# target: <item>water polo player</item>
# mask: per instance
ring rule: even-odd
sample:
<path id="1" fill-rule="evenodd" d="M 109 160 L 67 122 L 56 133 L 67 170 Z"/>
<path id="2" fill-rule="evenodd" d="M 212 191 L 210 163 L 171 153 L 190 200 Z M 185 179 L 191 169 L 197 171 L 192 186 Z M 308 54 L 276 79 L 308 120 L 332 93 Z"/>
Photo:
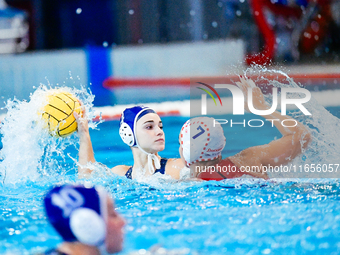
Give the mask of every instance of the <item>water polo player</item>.
<path id="1" fill-rule="evenodd" d="M 176 179 L 180 179 L 180 172 L 184 166 L 181 159 L 162 159 L 157 153 L 165 149 L 165 138 L 163 130 L 163 125 L 161 119 L 155 111 L 147 107 L 139 106 L 134 106 L 123 111 L 120 122 L 119 133 L 124 143 L 130 146 L 133 154 L 134 162 L 133 166 L 119 165 L 111 169 L 113 173 L 132 179 L 153 175 L 155 173 L 167 174 Z M 92 172 L 86 166 L 88 162 L 95 162 L 93 150 L 89 133 L 88 124 L 86 118 L 81 118 L 76 114 L 75 114 L 78 124 L 78 132 L 80 137 L 79 160 L 79 176 L 82 177 Z"/>
<path id="2" fill-rule="evenodd" d="M 233 156 L 222 160 L 221 154 L 226 143 L 226 139 L 221 125 L 215 123 L 214 118 L 202 117 L 194 118 L 186 122 L 181 129 L 179 138 L 180 146 L 179 151 L 182 159 L 186 166 L 190 167 L 191 177 L 209 180 L 219 180 L 227 178 L 235 178 L 247 174 L 256 177 L 268 179 L 268 177 L 264 169 L 270 166 L 274 167 L 283 165 L 294 159 L 298 155 L 306 148 L 311 139 L 310 133 L 304 125 L 298 122 L 296 126 L 292 127 L 284 127 L 278 123 L 291 118 L 287 116 L 283 116 L 277 112 L 262 117 L 269 119 L 279 119 L 274 124 L 283 136 L 282 138 L 273 141 L 268 144 L 251 147 L 244 150 Z M 265 110 L 269 108 L 260 89 L 252 81 L 241 78 L 241 82 L 237 83 L 247 99 L 248 88 L 256 86 L 253 90 L 253 103 L 255 108 L 259 110 Z M 247 111 L 248 106 L 245 104 Z"/>
<path id="3" fill-rule="evenodd" d="M 123 228 L 125 224 L 125 220 L 115 211 L 113 201 L 108 195 L 104 189 L 100 187 L 95 188 L 93 187 L 87 188 L 83 186 L 68 185 L 56 186 L 48 192 L 44 199 L 44 204 L 47 218 L 54 228 L 60 235 L 64 241 L 58 248 L 47 251 L 43 255 L 74 255 L 78 254 L 87 255 L 111 254 L 121 251 L 123 246 Z"/>

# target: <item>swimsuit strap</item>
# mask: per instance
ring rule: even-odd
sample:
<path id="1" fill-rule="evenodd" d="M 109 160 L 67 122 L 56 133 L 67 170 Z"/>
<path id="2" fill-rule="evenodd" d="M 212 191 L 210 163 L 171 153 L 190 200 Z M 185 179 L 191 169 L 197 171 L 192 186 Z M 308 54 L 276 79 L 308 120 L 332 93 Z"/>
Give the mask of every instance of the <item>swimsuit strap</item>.
<path id="1" fill-rule="evenodd" d="M 131 179 L 132 179 L 132 166 L 127 170 L 126 175 L 125 173 L 126 178 Z"/>
<path id="2" fill-rule="evenodd" d="M 168 160 L 169 159 L 163 158 L 162 157 L 160 162 L 161 166 L 160 169 L 156 169 L 155 173 L 160 172 L 158 173 L 165 174 L 165 167 Z"/>
<path id="3" fill-rule="evenodd" d="M 169 159 L 163 158 L 162 157 L 160 162 L 161 166 L 160 169 L 156 169 L 155 173 L 160 172 L 158 173 L 165 174 L 165 167 L 168 160 Z M 125 175 L 127 177 L 125 178 L 132 179 L 132 167 L 130 167 L 127 171 Z"/>

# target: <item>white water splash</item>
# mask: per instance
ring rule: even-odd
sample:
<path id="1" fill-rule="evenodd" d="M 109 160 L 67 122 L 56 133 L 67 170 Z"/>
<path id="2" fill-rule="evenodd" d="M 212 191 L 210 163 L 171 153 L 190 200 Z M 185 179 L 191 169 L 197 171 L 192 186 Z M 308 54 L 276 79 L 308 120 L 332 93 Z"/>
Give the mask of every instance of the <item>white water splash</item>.
<path id="1" fill-rule="evenodd" d="M 68 157 L 65 153 L 65 149 L 69 146 L 77 146 L 78 140 L 74 134 L 65 138 L 57 138 L 51 136 L 43 125 L 39 111 L 46 102 L 45 95 L 46 91 L 54 88 L 41 85 L 30 97 L 30 101 L 8 100 L 6 107 L 8 111 L 5 118 L 1 124 L 1 129 L 3 148 L 0 152 L 0 157 L 2 160 L 0 163 L 0 175 L 3 183 L 16 183 L 26 181 L 36 181 L 39 177 L 65 173 L 71 169 L 64 169 L 63 162 Z M 92 103 L 94 96 L 82 87 L 78 89 L 67 87 L 57 87 L 74 94 L 81 100 L 85 107 L 89 119 L 92 119 L 94 115 L 92 108 Z M 90 127 L 96 127 L 96 123 L 90 122 Z"/>
<path id="2" fill-rule="evenodd" d="M 312 135 L 312 140 L 307 149 L 298 157 L 291 161 L 288 165 L 292 165 L 295 166 L 296 171 L 284 172 L 277 172 L 269 175 L 273 177 L 314 178 L 340 178 L 340 136 L 339 132 L 340 128 L 340 120 L 317 102 L 315 98 L 312 97 L 310 101 L 303 104 L 312 115 L 308 116 L 304 115 L 301 111 L 292 111 L 288 113 L 292 117 L 307 126 Z M 244 75 L 257 75 L 256 83 L 266 82 L 270 86 L 281 88 L 286 87 L 297 88 L 301 87 L 291 78 L 285 73 L 279 70 L 271 70 L 258 66 L 247 69 Z M 282 82 L 265 78 L 265 74 L 277 75 L 285 78 Z M 303 98 L 305 95 L 293 93 L 289 93 L 287 98 Z M 266 96 L 266 100 L 271 106 L 271 96 Z M 311 165 L 314 164 L 315 170 L 311 171 Z M 331 172 L 330 165 L 333 164 L 334 169 Z M 321 168 L 317 168 L 318 163 Z M 323 165 L 325 169 L 321 169 Z"/>

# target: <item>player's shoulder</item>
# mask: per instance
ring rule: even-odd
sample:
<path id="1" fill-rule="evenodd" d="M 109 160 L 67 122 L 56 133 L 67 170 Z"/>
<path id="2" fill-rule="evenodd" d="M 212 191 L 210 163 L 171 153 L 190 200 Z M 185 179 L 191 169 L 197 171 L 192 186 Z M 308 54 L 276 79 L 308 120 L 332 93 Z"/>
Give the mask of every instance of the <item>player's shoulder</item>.
<path id="1" fill-rule="evenodd" d="M 185 166 L 181 159 L 179 158 L 170 158 L 172 159 L 168 159 L 166 166 L 166 174 L 167 174 L 176 179 L 179 179 L 180 177 L 180 173 L 181 171 Z"/>
<path id="2" fill-rule="evenodd" d="M 119 165 L 114 167 L 111 169 L 111 173 L 112 172 L 118 175 L 123 176 L 125 175 L 128 170 L 131 166 L 123 165 Z"/>
<path id="3" fill-rule="evenodd" d="M 186 166 L 184 165 L 183 161 L 179 158 L 169 158 L 171 159 L 167 159 L 167 166 L 172 167 L 178 167 L 182 168 Z"/>

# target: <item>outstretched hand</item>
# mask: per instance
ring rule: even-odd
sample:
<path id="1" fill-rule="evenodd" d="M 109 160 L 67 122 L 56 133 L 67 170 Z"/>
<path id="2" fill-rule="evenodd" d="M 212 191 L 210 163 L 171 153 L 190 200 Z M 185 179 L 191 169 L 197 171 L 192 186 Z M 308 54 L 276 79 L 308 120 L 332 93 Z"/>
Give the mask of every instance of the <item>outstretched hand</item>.
<path id="1" fill-rule="evenodd" d="M 265 110 L 269 109 L 269 107 L 266 102 L 264 98 L 264 96 L 260 88 L 256 86 L 255 82 L 253 80 L 245 78 L 241 76 L 240 78 L 240 82 L 236 82 L 236 84 L 242 91 L 245 97 L 245 108 L 249 113 L 250 111 L 248 105 L 248 95 L 251 89 L 252 93 L 252 99 L 254 108 L 258 110 Z"/>
<path id="2" fill-rule="evenodd" d="M 80 102 L 81 108 L 81 115 L 80 115 L 75 111 L 74 110 L 73 114 L 76 120 L 77 124 L 77 130 L 80 138 L 81 138 L 85 135 L 89 133 L 88 121 L 87 118 L 85 106 L 81 103 Z"/>

